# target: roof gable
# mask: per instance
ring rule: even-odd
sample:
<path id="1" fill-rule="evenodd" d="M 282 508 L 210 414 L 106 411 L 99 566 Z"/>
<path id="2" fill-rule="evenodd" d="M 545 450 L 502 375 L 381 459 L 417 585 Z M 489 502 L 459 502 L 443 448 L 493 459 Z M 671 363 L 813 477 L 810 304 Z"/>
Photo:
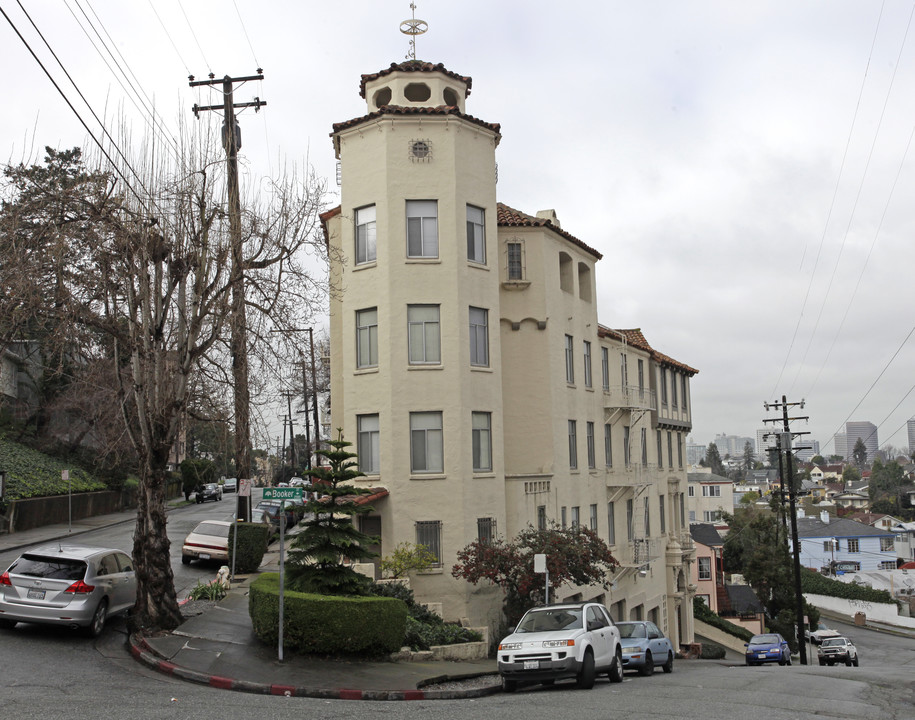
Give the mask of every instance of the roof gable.
<path id="1" fill-rule="evenodd" d="M 529 215 L 508 206 L 500 202 L 497 206 L 497 221 L 500 227 L 543 227 L 551 230 L 578 247 L 593 256 L 598 260 L 602 259 L 602 254 L 553 223 L 549 218 L 543 218 Z"/>

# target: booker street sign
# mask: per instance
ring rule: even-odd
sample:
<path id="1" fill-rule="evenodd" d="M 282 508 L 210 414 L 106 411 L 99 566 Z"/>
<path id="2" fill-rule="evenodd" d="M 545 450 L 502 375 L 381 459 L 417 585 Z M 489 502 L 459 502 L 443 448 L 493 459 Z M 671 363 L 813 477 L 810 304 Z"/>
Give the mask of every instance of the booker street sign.
<path id="1" fill-rule="evenodd" d="M 298 500 L 302 499 L 302 487 L 275 487 L 273 488 L 265 488 L 262 496 L 264 500 L 270 499 L 277 500 Z"/>

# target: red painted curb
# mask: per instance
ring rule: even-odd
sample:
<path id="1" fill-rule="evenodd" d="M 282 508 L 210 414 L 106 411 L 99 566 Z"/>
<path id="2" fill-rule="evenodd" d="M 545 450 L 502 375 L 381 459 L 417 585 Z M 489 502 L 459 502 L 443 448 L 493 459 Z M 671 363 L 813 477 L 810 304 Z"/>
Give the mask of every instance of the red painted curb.
<path id="1" fill-rule="evenodd" d="M 425 692 L 418 690 L 416 691 L 404 691 L 403 696 L 403 700 L 421 700 L 426 699 Z"/>
<path id="2" fill-rule="evenodd" d="M 357 700 L 363 700 L 363 691 L 359 690 L 343 689 L 339 689 L 339 695 L 340 699 Z"/>
<path id="3" fill-rule="evenodd" d="M 164 673 L 171 675 L 178 666 L 172 663 L 168 662 L 164 660 L 161 660 L 156 663 L 157 670 L 158 669 Z"/>
<path id="4" fill-rule="evenodd" d="M 272 685 L 270 687 L 270 693 L 274 695 L 294 695 L 296 689 L 294 686 Z"/>
<path id="5" fill-rule="evenodd" d="M 234 680 L 228 678 L 217 676 L 209 676 L 209 685 L 213 687 L 224 689 L 232 689 L 234 685 Z"/>

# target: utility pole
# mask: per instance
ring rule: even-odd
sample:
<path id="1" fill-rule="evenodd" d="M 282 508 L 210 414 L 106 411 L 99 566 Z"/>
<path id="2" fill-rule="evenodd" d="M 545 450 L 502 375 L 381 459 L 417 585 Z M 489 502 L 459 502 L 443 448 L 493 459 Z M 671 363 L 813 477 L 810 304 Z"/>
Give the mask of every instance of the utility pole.
<path id="1" fill-rule="evenodd" d="M 291 408 L 291 398 L 295 393 L 285 391 L 281 393 L 287 400 L 287 407 L 289 427 L 290 447 L 290 457 L 294 473 L 297 465 L 297 448 L 296 450 L 293 422 L 293 416 Z"/>
<path id="2" fill-rule="evenodd" d="M 308 328 L 310 342 L 311 364 L 312 387 L 313 405 L 314 434 L 315 442 L 315 450 L 317 451 L 320 446 L 320 432 L 318 410 L 318 400 L 316 376 L 315 355 L 313 337 L 313 328 Z"/>
<path id="3" fill-rule="evenodd" d="M 306 446 L 306 471 L 310 471 L 312 467 L 312 451 L 310 430 L 309 409 L 309 397 L 306 367 L 305 363 L 301 361 L 297 363 L 301 366 L 302 372 L 304 410 L 299 412 L 304 412 L 305 420 Z"/>
<path id="4" fill-rule="evenodd" d="M 788 403 L 784 394 L 780 402 L 764 403 L 765 410 L 782 408 L 783 431 L 779 435 L 779 454 L 785 452 L 786 471 L 782 481 L 783 489 L 786 480 L 788 485 L 789 507 L 793 548 L 793 569 L 795 589 L 797 641 L 801 665 L 808 665 L 804 617 L 804 600 L 801 588 L 800 557 L 800 545 L 798 537 L 796 502 L 797 492 L 792 463 L 792 440 L 794 435 L 803 435 L 808 433 L 792 433 L 790 429 L 790 420 L 807 420 L 808 416 L 788 417 L 788 406 L 799 406 L 803 409 L 804 401 L 797 403 Z M 778 422 L 778 418 L 762 420 L 764 422 Z M 779 500 L 784 503 L 784 489 Z"/>
<path id="5" fill-rule="evenodd" d="M 257 75 L 234 78 L 227 75 L 220 81 L 211 72 L 208 80 L 195 81 L 193 76 L 189 76 L 189 87 L 222 85 L 223 101 L 222 105 L 199 106 L 195 103 L 192 109 L 196 118 L 201 111 L 222 110 L 224 119 L 222 138 L 226 155 L 230 229 L 232 248 L 230 338 L 234 389 L 235 433 L 235 461 L 238 478 L 251 479 L 248 367 L 246 339 L 247 335 L 245 296 L 245 277 L 237 155 L 241 145 L 240 130 L 234 112 L 235 108 L 254 107 L 256 112 L 267 103 L 256 97 L 254 102 L 234 104 L 234 84 L 263 79 L 262 69 L 258 68 Z M 239 519 L 247 521 L 250 517 L 250 497 L 239 497 Z"/>

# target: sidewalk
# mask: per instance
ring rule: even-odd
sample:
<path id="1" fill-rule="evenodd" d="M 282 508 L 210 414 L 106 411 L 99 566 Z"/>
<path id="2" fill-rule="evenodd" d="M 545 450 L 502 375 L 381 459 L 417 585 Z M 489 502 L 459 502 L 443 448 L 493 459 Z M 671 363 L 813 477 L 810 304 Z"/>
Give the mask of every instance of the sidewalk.
<path id="1" fill-rule="evenodd" d="M 190 681 L 219 688 L 264 694 L 327 698 L 380 700 L 447 699 L 480 697 L 502 691 L 498 679 L 471 689 L 451 690 L 422 690 L 423 685 L 498 673 L 496 660 L 403 662 L 342 660 L 306 657 L 285 651 L 283 663 L 278 660 L 278 648 L 263 644 L 254 634 L 248 610 L 248 584 L 256 575 L 238 576 L 226 597 L 201 614 L 187 619 L 178 629 L 151 637 L 130 636 L 129 649 L 135 659 L 161 672 Z M 135 511 L 126 511 L 17 533 L 0 535 L 0 552 L 16 550 L 74 536 L 97 529 L 135 520 Z M 274 544 L 261 565 L 260 571 L 278 571 L 278 547 Z"/>

